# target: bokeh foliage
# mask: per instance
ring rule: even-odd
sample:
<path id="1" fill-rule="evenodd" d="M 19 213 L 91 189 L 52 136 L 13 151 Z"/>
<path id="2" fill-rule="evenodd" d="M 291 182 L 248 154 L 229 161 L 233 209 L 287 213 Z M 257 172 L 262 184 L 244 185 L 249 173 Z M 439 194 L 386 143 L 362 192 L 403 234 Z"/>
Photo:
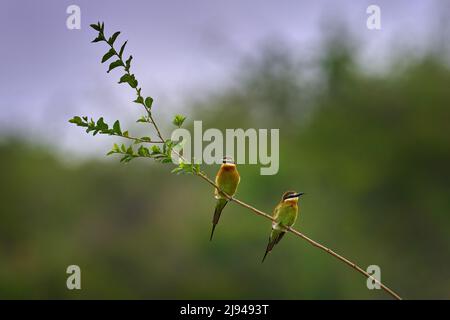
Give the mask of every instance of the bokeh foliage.
<path id="1" fill-rule="evenodd" d="M 237 85 L 191 106 L 189 119 L 202 119 L 204 127 L 231 128 L 280 128 L 280 172 L 275 176 L 260 176 L 258 166 L 240 166 L 242 180 L 237 196 L 262 209 L 269 212 L 286 189 L 306 191 L 297 227 L 306 234 L 365 266 L 376 263 L 382 269 L 382 280 L 406 298 L 450 298 L 450 147 L 450 70 L 435 56 L 409 62 L 408 67 L 383 75 L 373 76 L 358 69 L 350 53 L 330 48 L 320 66 L 323 74 L 322 83 L 311 90 L 302 76 L 302 66 L 288 53 L 267 52 L 241 75 Z M 262 266 L 260 263 L 270 229 L 270 223 L 233 204 L 227 207 L 212 243 L 208 239 L 214 202 L 212 188 L 193 176 L 172 176 L 166 166 L 141 159 L 124 166 L 111 159 L 69 165 L 45 147 L 10 139 L 0 145 L 1 182 L 0 227 L 0 298 L 309 298 L 387 298 L 383 292 L 367 290 L 364 277 L 301 240 L 288 235 Z M 65 268 L 71 264 L 81 265 L 82 273 L 82 291 L 67 291 Z M 217 168 L 211 167 L 205 170 L 213 176 Z"/>

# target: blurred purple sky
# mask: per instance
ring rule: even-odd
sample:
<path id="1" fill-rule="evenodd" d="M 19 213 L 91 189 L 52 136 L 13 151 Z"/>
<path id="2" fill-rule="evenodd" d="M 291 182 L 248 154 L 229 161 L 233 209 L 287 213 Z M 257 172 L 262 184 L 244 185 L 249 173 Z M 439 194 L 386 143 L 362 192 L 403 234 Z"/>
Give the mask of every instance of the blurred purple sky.
<path id="1" fill-rule="evenodd" d="M 388 64 L 391 53 L 398 47 L 408 48 L 419 55 L 428 46 L 441 22 L 450 17 L 448 1 L 403 0 L 399 1 L 326 1 L 196 0 L 122 1 L 2 0 L 0 13 L 1 57 L 4 66 L 0 76 L 0 134 L 13 133 L 41 138 L 45 141 L 56 139 L 63 145 L 87 144 L 94 148 L 104 145 L 105 139 L 93 139 L 82 134 L 79 129 L 68 125 L 66 120 L 76 114 L 97 116 L 104 115 L 110 121 L 116 118 L 135 119 L 141 112 L 128 102 L 133 98 L 133 92 L 116 84 L 119 73 L 106 74 L 106 65 L 100 65 L 100 58 L 106 50 L 104 44 L 90 44 L 95 32 L 87 26 L 99 20 L 105 21 L 107 33 L 121 29 L 120 42 L 129 39 L 127 50 L 134 55 L 134 69 L 145 93 L 155 98 L 156 106 L 164 106 L 165 115 L 173 114 L 183 108 L 193 99 L 223 87 L 232 81 L 242 57 L 256 55 L 260 44 L 272 38 L 280 38 L 293 50 L 306 56 L 318 55 L 322 33 L 333 26 L 333 21 L 342 21 L 361 43 L 361 63 L 374 70 L 381 69 Z M 366 27 L 366 8 L 370 3 L 381 6 L 382 31 L 369 31 Z M 81 7 L 82 30 L 67 30 L 66 25 L 66 8 L 73 3 Z"/>

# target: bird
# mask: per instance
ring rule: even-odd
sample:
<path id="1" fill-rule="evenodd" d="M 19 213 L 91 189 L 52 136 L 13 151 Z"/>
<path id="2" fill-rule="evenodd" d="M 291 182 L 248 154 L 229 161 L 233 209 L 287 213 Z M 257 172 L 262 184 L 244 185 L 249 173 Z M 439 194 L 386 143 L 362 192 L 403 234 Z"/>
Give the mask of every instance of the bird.
<path id="1" fill-rule="evenodd" d="M 227 156 L 223 158 L 221 166 L 216 176 L 215 180 L 215 184 L 219 187 L 221 191 L 232 197 L 236 193 L 240 180 L 240 176 L 235 164 L 232 158 Z M 216 188 L 215 191 L 216 205 L 212 222 L 212 229 L 210 237 L 210 241 L 212 240 L 215 229 L 219 221 L 222 211 L 226 205 L 230 200 L 221 192 Z"/>
<path id="2" fill-rule="evenodd" d="M 283 237 L 286 232 L 286 227 L 290 227 L 295 224 L 297 219 L 299 210 L 298 203 L 299 199 L 305 192 L 286 191 L 282 196 L 281 200 L 275 208 L 273 212 L 273 217 L 275 220 L 272 224 L 272 230 L 270 235 L 268 244 L 262 262 L 266 259 L 267 254 L 273 249 L 276 244 L 278 244 Z"/>

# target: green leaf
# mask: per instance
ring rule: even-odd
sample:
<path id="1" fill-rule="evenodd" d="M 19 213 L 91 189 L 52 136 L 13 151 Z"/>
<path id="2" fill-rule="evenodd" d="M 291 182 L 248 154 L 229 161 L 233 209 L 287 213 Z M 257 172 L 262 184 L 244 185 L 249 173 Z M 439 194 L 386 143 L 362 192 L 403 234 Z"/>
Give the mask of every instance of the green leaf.
<path id="1" fill-rule="evenodd" d="M 99 23 L 97 24 L 91 24 L 90 27 L 99 32 L 101 31 L 100 25 Z"/>
<path id="2" fill-rule="evenodd" d="M 130 75 L 126 73 L 126 74 L 123 75 L 120 79 L 118 83 L 120 84 L 121 83 L 128 83 L 128 82 L 130 79 Z"/>
<path id="3" fill-rule="evenodd" d="M 127 41 L 125 41 L 121 47 L 119 52 L 119 56 L 121 59 L 126 45 L 127 43 Z"/>
<path id="4" fill-rule="evenodd" d="M 125 66 L 125 70 L 128 71 L 129 71 L 129 70 L 131 66 L 131 62 L 133 57 L 130 55 L 128 59 L 126 61 Z"/>
<path id="5" fill-rule="evenodd" d="M 151 109 L 153 101 L 153 98 L 149 97 L 148 96 L 145 100 L 145 106 L 149 109 Z"/>
<path id="6" fill-rule="evenodd" d="M 151 149 L 152 150 L 152 154 L 160 154 L 161 152 L 160 148 L 158 147 L 160 146 L 153 145 Z"/>
<path id="7" fill-rule="evenodd" d="M 132 88 L 136 88 L 138 82 L 133 74 L 125 74 L 120 78 L 119 83 L 125 83 L 125 82 L 129 84 Z"/>
<path id="8" fill-rule="evenodd" d="M 83 122 L 83 120 L 78 116 L 76 116 L 69 120 L 70 123 L 73 123 L 77 125 L 81 125 Z"/>
<path id="9" fill-rule="evenodd" d="M 139 122 L 145 123 L 149 121 L 143 116 L 141 116 L 136 122 L 140 123 Z"/>
<path id="10" fill-rule="evenodd" d="M 148 148 L 144 147 L 145 146 L 140 146 L 140 148 L 138 150 L 138 154 L 141 156 L 145 157 L 150 155 Z"/>
<path id="11" fill-rule="evenodd" d="M 172 122 L 175 126 L 180 127 L 181 127 L 184 122 L 186 119 L 186 117 L 181 115 L 177 114 L 174 118 Z"/>
<path id="12" fill-rule="evenodd" d="M 134 154 L 132 146 L 129 146 L 126 151 L 127 154 L 132 155 Z"/>
<path id="13" fill-rule="evenodd" d="M 126 146 L 123 144 L 121 144 L 121 148 L 120 146 L 121 151 L 125 153 L 126 151 Z"/>
<path id="14" fill-rule="evenodd" d="M 120 124 L 119 120 L 116 120 L 113 125 L 113 129 L 114 133 L 119 134 L 117 135 L 122 135 L 121 128 L 120 129 Z"/>
<path id="15" fill-rule="evenodd" d="M 94 43 L 106 40 L 102 34 L 99 34 L 95 39 L 90 42 Z"/>
<path id="16" fill-rule="evenodd" d="M 123 62 L 119 59 L 120 60 L 117 60 L 113 62 L 109 65 L 108 73 L 115 68 L 121 66 L 123 66 Z"/>
<path id="17" fill-rule="evenodd" d="M 112 47 L 114 43 L 118 36 L 119 36 L 120 32 L 116 32 L 109 38 L 108 42 Z"/>
<path id="18" fill-rule="evenodd" d="M 132 88 L 136 88 L 138 84 L 138 82 L 135 78 L 133 74 L 132 77 L 131 83 L 130 81 L 129 83 Z"/>
<path id="19" fill-rule="evenodd" d="M 138 96 L 133 102 L 140 104 L 144 104 L 144 101 L 142 96 Z"/>
<path id="20" fill-rule="evenodd" d="M 151 142 L 151 138 L 147 136 L 143 136 L 145 137 L 142 137 L 139 139 L 145 142 Z"/>
<path id="21" fill-rule="evenodd" d="M 181 167 L 177 167 L 175 168 L 170 172 L 173 173 L 179 173 L 184 170 L 183 169 L 182 167 Z"/>
<path id="22" fill-rule="evenodd" d="M 103 118 L 104 117 L 102 117 L 98 119 L 96 126 L 97 126 L 97 130 L 102 131 L 100 132 L 106 133 L 108 130 L 108 124 L 104 123 Z"/>
<path id="23" fill-rule="evenodd" d="M 115 50 L 111 48 L 102 58 L 101 63 L 103 63 L 107 61 L 109 59 L 115 55 Z"/>
<path id="24" fill-rule="evenodd" d="M 109 155 L 117 153 L 116 151 L 112 150 L 111 150 L 105 155 L 109 156 Z"/>
<path id="25" fill-rule="evenodd" d="M 86 128 L 86 133 L 90 133 L 88 132 L 95 130 L 95 124 L 93 120 L 91 119 L 87 124 L 86 122 L 87 130 Z"/>
<path id="26" fill-rule="evenodd" d="M 133 159 L 133 157 L 127 154 L 128 155 L 124 155 L 120 160 L 121 164 L 123 161 L 123 163 L 127 163 Z"/>

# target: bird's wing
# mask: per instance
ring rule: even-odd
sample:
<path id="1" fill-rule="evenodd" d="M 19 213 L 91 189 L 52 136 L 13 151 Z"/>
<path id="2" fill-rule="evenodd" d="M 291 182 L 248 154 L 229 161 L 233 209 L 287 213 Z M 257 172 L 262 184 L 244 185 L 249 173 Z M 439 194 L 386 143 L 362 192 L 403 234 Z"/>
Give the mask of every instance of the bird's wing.
<path id="1" fill-rule="evenodd" d="M 219 196 L 219 192 L 217 188 L 215 188 L 214 191 L 215 198 L 217 199 L 221 198 Z M 219 180 L 218 182 L 219 174 L 220 171 L 219 171 L 216 176 L 215 179 L 215 184 L 218 185 L 219 185 Z"/>
<path id="2" fill-rule="evenodd" d="M 279 205 L 277 205 L 274 210 L 272 214 L 273 218 L 278 219 L 280 209 L 279 211 Z"/>

